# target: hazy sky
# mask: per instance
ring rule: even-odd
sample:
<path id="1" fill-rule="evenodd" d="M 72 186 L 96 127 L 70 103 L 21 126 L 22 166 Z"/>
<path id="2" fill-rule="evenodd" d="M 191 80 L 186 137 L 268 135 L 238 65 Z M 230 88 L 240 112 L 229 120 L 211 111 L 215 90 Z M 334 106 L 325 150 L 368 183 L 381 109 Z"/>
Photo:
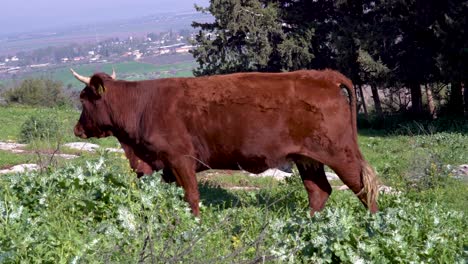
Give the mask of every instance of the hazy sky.
<path id="1" fill-rule="evenodd" d="M 147 15 L 168 11 L 186 11 L 193 10 L 194 3 L 204 6 L 208 5 L 209 0 L 77 0 L 73 1 L 67 0 L 0 0 L 0 35 L 16 32 L 27 32 L 40 29 L 57 28 L 72 25 L 76 25 L 130 18 L 136 18 Z"/>

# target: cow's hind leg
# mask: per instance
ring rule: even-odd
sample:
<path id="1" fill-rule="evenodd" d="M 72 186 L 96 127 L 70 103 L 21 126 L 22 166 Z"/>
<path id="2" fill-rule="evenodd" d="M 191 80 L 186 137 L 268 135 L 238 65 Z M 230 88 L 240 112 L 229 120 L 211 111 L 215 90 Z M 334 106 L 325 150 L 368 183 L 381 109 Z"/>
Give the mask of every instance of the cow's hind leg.
<path id="1" fill-rule="evenodd" d="M 332 191 L 332 189 L 326 177 L 324 166 L 323 164 L 310 158 L 301 157 L 295 159 L 295 161 L 305 188 L 308 193 L 309 205 L 311 209 L 310 215 L 313 215 L 314 213 L 323 209 L 328 198 Z"/>

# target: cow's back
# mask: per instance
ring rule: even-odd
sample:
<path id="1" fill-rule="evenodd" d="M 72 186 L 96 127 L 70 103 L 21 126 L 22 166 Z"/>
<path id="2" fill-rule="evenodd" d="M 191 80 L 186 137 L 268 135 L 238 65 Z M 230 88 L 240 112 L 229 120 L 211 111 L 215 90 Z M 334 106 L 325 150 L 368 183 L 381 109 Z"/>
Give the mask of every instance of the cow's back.
<path id="1" fill-rule="evenodd" d="M 225 168 L 240 167 L 254 171 L 259 171 L 284 163 L 288 153 L 298 153 L 305 147 L 317 152 L 333 152 L 331 142 L 339 142 L 345 140 L 352 140 L 351 133 L 342 133 L 350 130 L 350 109 L 346 98 L 342 95 L 338 86 L 324 76 L 318 76 L 316 71 L 300 71 L 291 73 L 248 73 L 183 79 L 182 92 L 178 92 L 176 107 L 173 118 L 181 120 L 191 138 L 197 157 L 214 167 Z"/>

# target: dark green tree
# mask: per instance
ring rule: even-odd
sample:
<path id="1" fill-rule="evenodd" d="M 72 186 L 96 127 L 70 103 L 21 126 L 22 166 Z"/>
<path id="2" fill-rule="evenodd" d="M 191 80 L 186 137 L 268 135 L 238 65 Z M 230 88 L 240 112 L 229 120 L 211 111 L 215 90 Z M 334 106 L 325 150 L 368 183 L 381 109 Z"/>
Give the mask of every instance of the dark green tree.
<path id="1" fill-rule="evenodd" d="M 444 15 L 440 16 L 434 29 L 435 33 L 439 39 L 441 44 L 438 60 L 438 65 L 442 74 L 441 82 L 451 83 L 449 106 L 451 113 L 459 115 L 463 114 L 463 110 L 468 113 L 468 36 L 467 32 L 468 24 L 467 13 L 468 15 L 468 1 L 451 0 L 445 1 L 446 5 L 444 9 Z M 464 100 L 462 96 L 462 83 L 465 83 Z M 463 100 L 464 102 L 464 110 L 463 107 Z"/>
<path id="2" fill-rule="evenodd" d="M 276 3 L 270 1 L 248 0 L 212 0 L 208 8 L 196 7 L 200 12 L 210 12 L 214 17 L 214 22 L 208 23 L 200 23 L 194 22 L 193 26 L 200 29 L 193 42 L 198 46 L 191 52 L 199 65 L 194 71 L 194 75 L 204 75 L 245 71 L 276 71 L 306 68 L 312 59 L 311 46 L 310 40 L 313 35 L 313 29 L 300 30 L 289 33 L 287 29 L 294 26 L 286 23 L 281 19 Z"/>

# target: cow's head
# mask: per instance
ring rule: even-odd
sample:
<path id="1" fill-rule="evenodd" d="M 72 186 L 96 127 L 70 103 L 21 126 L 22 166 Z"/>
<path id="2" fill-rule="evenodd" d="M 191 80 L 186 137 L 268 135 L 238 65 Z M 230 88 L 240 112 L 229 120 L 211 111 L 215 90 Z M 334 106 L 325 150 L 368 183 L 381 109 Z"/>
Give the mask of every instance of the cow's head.
<path id="1" fill-rule="evenodd" d="M 110 117 L 108 109 L 105 102 L 106 94 L 106 88 L 104 84 L 105 80 L 116 79 L 115 70 L 111 76 L 104 73 L 95 74 L 91 77 L 85 77 L 80 75 L 72 69 L 71 70 L 75 78 L 84 83 L 87 86 L 80 92 L 80 101 L 82 105 L 82 112 L 78 122 L 75 126 L 74 132 L 77 137 L 84 138 L 96 137 L 99 138 L 112 135 Z"/>

